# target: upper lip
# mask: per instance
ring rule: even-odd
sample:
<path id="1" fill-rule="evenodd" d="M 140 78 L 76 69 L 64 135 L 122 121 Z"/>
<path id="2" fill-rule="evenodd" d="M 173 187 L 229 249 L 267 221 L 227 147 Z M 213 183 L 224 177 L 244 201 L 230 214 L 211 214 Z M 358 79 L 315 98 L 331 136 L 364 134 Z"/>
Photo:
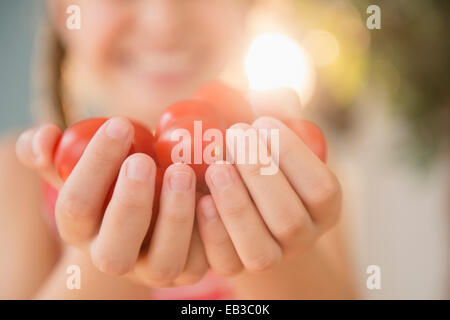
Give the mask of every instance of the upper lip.
<path id="1" fill-rule="evenodd" d="M 130 64 L 140 72 L 161 74 L 160 73 L 168 74 L 166 73 L 183 73 L 192 69 L 193 62 L 194 58 L 192 53 L 188 51 L 174 51 L 170 52 L 144 52 L 133 55 L 128 61 Z"/>

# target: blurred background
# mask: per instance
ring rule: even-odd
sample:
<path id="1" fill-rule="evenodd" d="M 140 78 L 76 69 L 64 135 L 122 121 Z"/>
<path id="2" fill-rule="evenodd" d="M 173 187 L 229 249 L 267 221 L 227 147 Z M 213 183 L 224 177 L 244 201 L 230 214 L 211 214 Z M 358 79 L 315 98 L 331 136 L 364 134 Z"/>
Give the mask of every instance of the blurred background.
<path id="1" fill-rule="evenodd" d="M 286 84 L 298 90 L 303 102 L 305 117 L 313 119 L 323 127 L 329 145 L 330 163 L 341 179 L 345 195 L 344 221 L 348 227 L 347 237 L 350 244 L 360 291 L 364 298 L 399 299 L 435 299 L 450 297 L 450 152 L 449 148 L 450 126 L 450 42 L 448 38 L 450 1 L 436 1 L 296 0 L 279 1 L 260 1 L 252 11 L 249 24 L 248 54 L 242 64 L 252 90 L 260 90 Z M 7 0 L 0 2 L 0 132 L 4 134 L 28 126 L 31 121 L 29 107 L 32 94 L 32 70 L 36 33 L 42 12 L 43 1 Z M 367 290 L 366 285 L 366 270 L 369 265 L 381 266 L 382 290 Z M 381 30 L 369 30 L 365 22 L 371 14 L 366 11 L 370 4 L 378 4 L 381 10 Z M 231 71 L 223 77 L 236 82 Z"/>

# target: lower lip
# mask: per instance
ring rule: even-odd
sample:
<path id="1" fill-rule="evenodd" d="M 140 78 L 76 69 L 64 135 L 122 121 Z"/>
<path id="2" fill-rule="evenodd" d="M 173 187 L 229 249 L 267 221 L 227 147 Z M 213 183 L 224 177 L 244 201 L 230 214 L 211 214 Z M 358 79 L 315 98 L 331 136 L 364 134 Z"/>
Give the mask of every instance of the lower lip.
<path id="1" fill-rule="evenodd" d="M 184 84 L 192 79 L 194 74 L 197 69 L 194 65 L 184 68 L 185 69 L 163 72 L 165 71 L 159 72 L 146 71 L 126 63 L 122 65 L 122 70 L 130 75 L 140 83 L 146 86 L 156 87 L 159 90 L 170 90 L 174 88 Z M 126 70 L 123 70 L 124 66 Z"/>
<path id="2" fill-rule="evenodd" d="M 168 88 L 172 87 L 177 86 L 187 81 L 191 78 L 192 74 L 191 72 L 175 72 L 173 73 L 165 73 L 145 74 L 141 74 L 140 77 L 147 83 L 153 86 L 164 88 Z"/>

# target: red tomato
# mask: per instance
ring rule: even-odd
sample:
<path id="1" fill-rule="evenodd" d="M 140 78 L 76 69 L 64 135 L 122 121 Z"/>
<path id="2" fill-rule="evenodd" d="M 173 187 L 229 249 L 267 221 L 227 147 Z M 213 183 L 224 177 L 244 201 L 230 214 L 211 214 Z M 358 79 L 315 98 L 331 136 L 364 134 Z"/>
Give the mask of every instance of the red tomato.
<path id="1" fill-rule="evenodd" d="M 146 154 L 150 156 L 155 162 L 158 166 L 158 160 L 156 156 L 156 153 L 154 149 L 155 139 L 152 133 L 145 127 L 138 122 L 132 121 L 132 124 L 134 128 L 134 136 L 130 150 L 129 154 L 140 153 Z"/>
<path id="2" fill-rule="evenodd" d="M 56 148 L 54 158 L 54 163 L 61 178 L 66 181 L 76 164 L 79 160 L 88 144 L 97 131 L 108 119 L 104 118 L 92 118 L 76 123 L 65 131 Z M 149 155 L 156 161 L 156 154 L 154 150 L 154 137 L 144 126 L 136 122 L 132 121 L 134 131 L 134 135 L 129 154 L 138 153 L 143 153 Z M 153 203 L 153 214 L 150 227 L 142 247 L 148 245 L 152 230 L 158 215 L 163 178 L 163 169 L 157 168 L 156 174 L 154 202 Z M 104 206 L 104 210 L 111 199 L 113 193 L 115 181 L 109 191 Z"/>
<path id="3" fill-rule="evenodd" d="M 204 175 L 210 163 L 203 156 L 205 152 L 212 157 L 216 156 L 217 147 L 219 147 L 221 152 L 225 151 L 224 147 L 225 127 L 218 121 L 208 117 L 194 116 L 175 119 L 170 127 L 165 129 L 160 135 L 157 140 L 155 146 L 156 153 L 161 167 L 165 169 L 175 162 L 183 162 L 182 160 L 193 168 L 197 177 L 197 183 L 201 188 L 205 187 Z M 204 134 L 209 129 L 216 129 L 220 130 L 220 140 L 207 141 L 203 141 Z M 186 136 L 181 137 L 175 141 L 172 140 L 172 134 L 178 129 L 185 129 Z M 198 125 L 198 131 L 195 131 L 195 121 L 201 121 Z M 172 152 L 180 158 L 181 159 L 172 159 Z M 197 152 L 197 158 L 194 156 Z"/>
<path id="4" fill-rule="evenodd" d="M 54 163 L 61 178 L 66 181 L 76 164 L 79 160 L 88 144 L 97 131 L 108 119 L 104 118 L 92 118 L 76 123 L 64 132 L 57 145 L 54 156 Z M 137 153 L 144 153 L 156 160 L 156 155 L 154 151 L 154 137 L 146 128 L 136 122 L 132 122 L 135 133 L 130 151 L 130 154 Z"/>
<path id="5" fill-rule="evenodd" d="M 313 123 L 305 120 L 297 120 L 291 119 L 284 121 L 287 126 L 296 133 L 309 148 L 325 163 L 327 159 L 327 148 L 325 139 L 323 134 L 319 127 Z"/>
<path id="6" fill-rule="evenodd" d="M 219 113 L 223 115 L 228 127 L 239 122 L 251 123 L 254 119 L 254 115 L 250 104 L 247 100 L 241 93 L 241 92 L 218 81 L 214 81 L 206 84 L 196 91 L 193 98 L 201 99 L 208 102 L 216 108 Z"/>
<path id="7" fill-rule="evenodd" d="M 65 130 L 57 145 L 54 156 L 54 162 L 59 175 L 65 182 L 73 169 L 83 153 L 87 145 L 98 129 L 108 119 L 104 118 L 94 118 L 79 122 Z"/>
<path id="8" fill-rule="evenodd" d="M 187 100 L 177 102 L 169 106 L 164 112 L 159 119 L 155 134 L 155 137 L 158 138 L 160 134 L 170 127 L 175 120 L 186 117 L 198 117 L 202 119 L 209 118 L 214 119 L 220 122 L 220 114 L 216 111 L 212 105 L 205 101 L 199 100 Z"/>
<path id="9" fill-rule="evenodd" d="M 56 148 L 54 158 L 54 163 L 61 178 L 66 181 L 76 164 L 79 160 L 88 144 L 97 131 L 108 119 L 104 118 L 92 118 L 76 123 L 65 131 Z M 156 161 L 156 154 L 154 150 L 154 136 L 143 126 L 137 122 L 131 121 L 135 132 L 129 154 L 138 153 L 143 153 L 149 155 Z M 160 197 L 162 185 L 162 171 L 159 167 L 156 172 L 155 195 L 153 206 L 153 216 L 152 221 L 156 219 L 159 208 Z M 104 206 L 104 210 L 112 197 L 115 184 L 114 182 L 109 191 Z"/>

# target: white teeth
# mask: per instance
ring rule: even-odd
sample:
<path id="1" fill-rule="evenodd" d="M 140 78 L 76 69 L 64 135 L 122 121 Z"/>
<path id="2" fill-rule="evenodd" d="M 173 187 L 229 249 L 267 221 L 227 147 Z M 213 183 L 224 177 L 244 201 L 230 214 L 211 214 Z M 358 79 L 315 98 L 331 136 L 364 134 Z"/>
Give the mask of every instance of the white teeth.
<path id="1" fill-rule="evenodd" d="M 184 72 L 190 69 L 192 64 L 191 61 L 191 55 L 187 53 L 164 54 L 152 53 L 146 53 L 144 54 L 136 55 L 133 62 L 133 66 L 138 72 L 149 73 L 175 73 Z"/>

